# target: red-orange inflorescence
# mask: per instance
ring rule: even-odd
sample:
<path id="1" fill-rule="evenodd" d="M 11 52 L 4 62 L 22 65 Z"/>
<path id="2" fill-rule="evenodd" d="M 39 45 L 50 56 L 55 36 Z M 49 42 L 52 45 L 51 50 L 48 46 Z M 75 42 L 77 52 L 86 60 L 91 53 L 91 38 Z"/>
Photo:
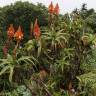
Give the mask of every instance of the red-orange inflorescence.
<path id="1" fill-rule="evenodd" d="M 59 13 L 59 7 L 58 3 L 57 3 L 54 9 L 54 12 L 57 16 Z"/>
<path id="2" fill-rule="evenodd" d="M 22 40 L 24 35 L 23 34 L 23 33 L 20 26 L 19 26 L 17 31 L 16 31 L 14 36 L 18 42 L 19 41 Z"/>
<path id="3" fill-rule="evenodd" d="M 10 28 L 9 26 L 7 33 L 9 39 L 12 39 L 14 36 L 15 28 L 14 30 L 13 24 L 10 24 Z"/>
<path id="4" fill-rule="evenodd" d="M 48 9 L 49 13 L 52 14 L 54 13 L 54 7 L 52 2 L 51 2 Z"/>
<path id="5" fill-rule="evenodd" d="M 37 39 L 39 38 L 41 34 L 40 29 L 36 18 L 35 22 L 33 32 L 34 37 Z"/>

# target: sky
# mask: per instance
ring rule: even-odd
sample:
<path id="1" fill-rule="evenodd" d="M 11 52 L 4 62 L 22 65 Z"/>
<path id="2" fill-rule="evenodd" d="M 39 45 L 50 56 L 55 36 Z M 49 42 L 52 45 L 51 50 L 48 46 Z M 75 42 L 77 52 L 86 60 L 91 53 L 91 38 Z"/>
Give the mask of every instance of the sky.
<path id="1" fill-rule="evenodd" d="M 54 5 L 57 3 L 59 4 L 60 8 L 60 13 L 62 13 L 62 14 L 67 12 L 71 12 L 72 11 L 76 8 L 80 9 L 83 3 L 86 3 L 87 4 L 87 8 L 92 8 L 96 9 L 96 0 L 4 0 L 0 0 L 0 7 L 2 7 L 6 5 L 10 5 L 10 4 L 15 2 L 18 1 L 23 1 L 21 2 L 27 1 L 31 2 L 35 4 L 39 3 L 37 2 L 42 3 L 48 7 L 48 6 L 50 3 L 52 1 Z"/>

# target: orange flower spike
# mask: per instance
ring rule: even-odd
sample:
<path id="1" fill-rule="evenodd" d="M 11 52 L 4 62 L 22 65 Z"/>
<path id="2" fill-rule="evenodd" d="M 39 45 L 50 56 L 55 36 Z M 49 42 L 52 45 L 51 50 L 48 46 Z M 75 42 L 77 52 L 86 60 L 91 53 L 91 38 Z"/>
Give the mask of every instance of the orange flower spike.
<path id="1" fill-rule="evenodd" d="M 7 34 L 9 39 L 13 39 L 11 38 L 15 36 L 14 35 L 15 30 L 12 23 L 11 25 L 10 23 L 10 27 L 8 29 Z"/>
<path id="2" fill-rule="evenodd" d="M 17 41 L 19 41 L 23 39 L 23 33 L 20 26 L 19 26 L 17 31 L 14 36 L 15 37 Z"/>
<path id="3" fill-rule="evenodd" d="M 51 2 L 48 9 L 48 10 L 51 15 L 54 11 L 54 7 L 52 2 Z"/>
<path id="4" fill-rule="evenodd" d="M 58 15 L 60 10 L 59 11 L 59 7 L 58 3 L 57 3 L 54 9 L 54 13 L 57 15 Z"/>
<path id="5" fill-rule="evenodd" d="M 33 32 L 34 37 L 37 39 L 39 38 L 41 34 L 40 29 L 36 18 L 35 22 Z"/>

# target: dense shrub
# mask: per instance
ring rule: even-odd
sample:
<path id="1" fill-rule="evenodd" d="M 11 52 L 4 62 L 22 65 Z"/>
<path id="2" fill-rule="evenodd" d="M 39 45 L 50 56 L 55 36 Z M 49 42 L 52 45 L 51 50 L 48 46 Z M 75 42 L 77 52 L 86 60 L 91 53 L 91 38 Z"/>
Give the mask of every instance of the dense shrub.
<path id="1" fill-rule="evenodd" d="M 36 5 L 31 4 L 27 2 L 21 3 L 23 2 L 18 2 L 13 5 L 7 6 L 0 9 L 1 10 L 1 14 L 0 18 L 2 21 L 1 25 L 1 29 L 3 33 L 3 35 L 1 35 L 1 41 L 3 41 L 0 46 L 0 95 L 3 96 L 59 96 L 95 96 L 96 84 L 96 79 L 95 81 L 96 73 L 96 61 L 95 59 L 96 55 L 95 50 L 96 52 L 96 41 L 95 30 L 94 26 L 95 26 L 93 18 L 95 13 L 94 10 L 87 10 L 84 4 L 82 9 L 80 10 L 74 10 L 72 13 L 63 15 L 59 15 L 59 7 L 58 2 L 54 8 L 52 1 L 48 9 L 44 6 L 40 4 Z M 8 25 L 8 29 L 6 32 L 5 30 Z M 35 23 L 30 23 L 33 22 Z M 12 23 L 11 25 L 9 24 Z"/>

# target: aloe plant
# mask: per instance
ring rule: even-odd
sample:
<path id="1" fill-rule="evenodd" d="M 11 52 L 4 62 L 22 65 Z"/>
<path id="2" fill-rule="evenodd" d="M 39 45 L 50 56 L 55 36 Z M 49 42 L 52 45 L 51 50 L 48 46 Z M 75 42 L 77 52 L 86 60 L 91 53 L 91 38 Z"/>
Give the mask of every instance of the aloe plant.
<path id="1" fill-rule="evenodd" d="M 6 73 L 6 72 L 9 73 L 9 80 L 11 83 L 14 72 L 14 68 L 20 66 L 21 62 L 22 61 L 26 63 L 24 64 L 30 64 L 34 66 L 35 66 L 35 62 L 37 62 L 37 61 L 34 57 L 30 56 L 21 56 L 20 58 L 16 59 L 12 58 L 14 57 L 12 56 L 9 54 L 8 54 L 6 59 L 0 59 L 0 63 L 1 61 L 0 66 L 0 75 L 2 75 Z"/>

